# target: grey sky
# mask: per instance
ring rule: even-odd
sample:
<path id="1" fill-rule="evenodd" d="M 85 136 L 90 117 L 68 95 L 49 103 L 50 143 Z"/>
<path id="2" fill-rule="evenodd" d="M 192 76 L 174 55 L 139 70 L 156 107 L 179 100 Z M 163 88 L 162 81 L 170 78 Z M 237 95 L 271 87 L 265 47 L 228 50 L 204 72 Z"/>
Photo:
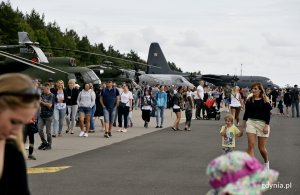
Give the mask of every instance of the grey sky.
<path id="1" fill-rule="evenodd" d="M 104 43 L 106 47 L 111 44 L 122 53 L 128 52 L 132 49 L 137 52 L 146 61 L 150 42 L 158 42 L 164 52 L 166 59 L 177 64 L 184 71 L 200 71 L 204 74 L 235 74 L 240 75 L 241 65 L 243 63 L 243 75 L 257 75 L 269 77 L 272 81 L 281 86 L 288 84 L 292 85 L 299 82 L 300 70 L 299 64 L 300 60 L 300 42 L 298 37 L 300 33 L 300 0 L 253 0 L 249 1 L 233 0 L 175 0 L 171 1 L 161 0 L 142 1 L 138 0 L 111 1 L 91 0 L 80 1 L 62 0 L 58 1 L 22 0 L 10 0 L 13 7 L 18 7 L 23 13 L 30 12 L 33 8 L 41 14 L 44 13 L 46 22 L 56 21 L 63 31 L 66 28 L 75 30 L 81 36 L 87 35 L 91 43 Z"/>

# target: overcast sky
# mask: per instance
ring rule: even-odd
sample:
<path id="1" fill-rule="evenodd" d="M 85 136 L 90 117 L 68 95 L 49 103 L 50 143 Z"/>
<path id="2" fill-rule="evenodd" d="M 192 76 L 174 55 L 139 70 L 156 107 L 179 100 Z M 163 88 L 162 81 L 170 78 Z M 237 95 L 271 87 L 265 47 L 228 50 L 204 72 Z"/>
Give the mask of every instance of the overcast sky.
<path id="1" fill-rule="evenodd" d="M 30 13 L 33 8 L 40 14 L 44 13 L 46 22 L 57 22 L 61 29 L 74 29 L 81 36 L 87 35 L 91 43 L 104 43 L 106 48 L 111 44 L 122 53 L 126 53 L 134 49 L 142 59 L 147 60 L 148 51 L 151 41 L 159 43 L 168 61 L 176 63 L 184 71 L 199 71 L 203 74 L 241 74 L 241 66 L 243 75 L 255 75 L 268 77 L 279 86 L 300 84 L 300 76 L 300 0 L 253 0 L 249 1 L 237 0 L 174 0 L 170 1 L 164 0 L 124 0 L 120 1 L 114 0 L 88 0 L 82 1 L 66 0 L 52 1 L 30 0 L 9 0 L 14 8 L 18 8 L 24 13 Z"/>

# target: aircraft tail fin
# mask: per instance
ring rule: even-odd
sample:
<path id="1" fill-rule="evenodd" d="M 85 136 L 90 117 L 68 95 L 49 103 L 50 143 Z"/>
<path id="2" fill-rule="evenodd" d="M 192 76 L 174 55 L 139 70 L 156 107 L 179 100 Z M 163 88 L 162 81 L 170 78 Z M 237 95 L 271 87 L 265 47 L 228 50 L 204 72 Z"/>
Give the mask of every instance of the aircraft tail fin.
<path id="1" fill-rule="evenodd" d="M 146 74 L 170 74 L 172 71 L 169 66 L 165 57 L 158 43 L 151 43 L 149 50 L 147 64 L 148 64 L 161 67 L 161 69 L 156 68 L 149 66 L 147 68 Z"/>
<path id="2" fill-rule="evenodd" d="M 19 44 L 32 44 L 32 42 L 29 37 L 27 32 L 18 32 Z"/>

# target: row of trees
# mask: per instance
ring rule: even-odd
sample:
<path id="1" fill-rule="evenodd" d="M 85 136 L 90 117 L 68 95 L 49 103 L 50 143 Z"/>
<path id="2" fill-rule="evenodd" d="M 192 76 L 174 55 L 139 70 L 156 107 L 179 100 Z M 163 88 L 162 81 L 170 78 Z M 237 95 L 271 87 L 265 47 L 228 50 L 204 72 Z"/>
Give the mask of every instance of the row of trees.
<path id="1" fill-rule="evenodd" d="M 99 43 L 91 44 L 87 36 L 80 37 L 74 29 L 66 29 L 62 32 L 56 21 L 46 24 L 44 14 L 40 15 L 37 11 L 33 9 L 30 14 L 24 14 L 18 10 L 13 10 L 9 2 L 2 2 L 0 5 L 0 45 L 13 45 L 19 42 L 18 41 L 17 32 L 24 31 L 28 33 L 32 41 L 38 42 L 41 46 L 53 48 L 64 48 L 72 50 L 79 50 L 102 54 L 123 59 L 139 62 L 146 63 L 145 61 L 140 58 L 136 52 L 132 50 L 126 54 L 122 54 L 111 45 L 106 49 L 103 43 Z M 117 59 L 105 59 L 104 57 L 87 54 L 83 54 L 62 50 L 44 49 L 45 52 L 49 52 L 56 56 L 71 56 L 76 58 L 79 65 L 83 66 L 91 64 L 100 64 L 107 60 L 111 61 L 114 64 L 124 68 L 130 68 L 143 70 L 146 68 L 129 62 L 125 62 Z M 175 63 L 169 63 L 171 69 L 181 71 L 181 69 L 177 67 Z"/>

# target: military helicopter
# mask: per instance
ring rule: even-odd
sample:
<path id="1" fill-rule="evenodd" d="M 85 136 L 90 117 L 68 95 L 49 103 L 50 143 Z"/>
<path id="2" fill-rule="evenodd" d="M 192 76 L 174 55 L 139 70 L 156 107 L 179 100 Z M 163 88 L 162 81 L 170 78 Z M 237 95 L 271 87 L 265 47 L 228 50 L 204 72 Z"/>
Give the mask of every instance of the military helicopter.
<path id="1" fill-rule="evenodd" d="M 15 72 L 25 73 L 33 78 L 38 78 L 43 80 L 41 81 L 48 81 L 49 77 L 55 80 L 62 80 L 66 82 L 70 79 L 76 79 L 77 83 L 80 84 L 86 83 L 101 84 L 101 81 L 95 73 L 90 69 L 83 67 L 76 67 L 76 60 L 71 57 L 51 57 L 50 55 L 46 56 L 45 54 L 38 45 L 38 43 L 34 43 L 30 40 L 27 32 L 18 32 L 19 41 L 19 45 L 12 45 L 0 46 L 0 49 L 9 49 L 20 48 L 20 53 L 16 55 L 0 50 L 0 55 L 5 57 L 4 61 L 0 61 L 0 74 Z"/>

